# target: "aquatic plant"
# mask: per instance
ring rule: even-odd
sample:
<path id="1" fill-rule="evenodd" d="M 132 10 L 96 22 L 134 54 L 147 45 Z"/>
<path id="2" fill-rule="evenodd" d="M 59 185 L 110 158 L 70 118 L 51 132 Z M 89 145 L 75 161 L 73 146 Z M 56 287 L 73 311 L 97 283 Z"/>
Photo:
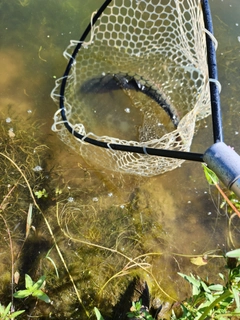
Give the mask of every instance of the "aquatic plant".
<path id="1" fill-rule="evenodd" d="M 8 307 L 4 307 L 0 302 L 0 319 L 3 320 L 10 320 L 15 318 L 21 314 L 25 312 L 25 310 L 21 310 L 14 312 L 11 311 L 11 306 L 12 306 L 11 302 L 6 306 Z"/>
<path id="2" fill-rule="evenodd" d="M 131 311 L 127 313 L 127 317 L 131 319 L 139 319 L 154 320 L 154 319 L 149 313 L 148 309 L 146 308 L 142 305 L 142 300 L 140 299 L 139 301 L 135 302 L 133 300 L 132 305 L 132 306 L 130 310 Z"/>
<path id="3" fill-rule="evenodd" d="M 9 295 L 11 300 L 11 314 L 20 307 L 16 298 L 24 298 L 30 296 L 35 297 L 46 302 L 50 302 L 48 296 L 43 292 L 42 287 L 44 283 L 45 277 L 41 277 L 35 284 L 29 274 L 31 271 L 31 276 L 36 274 L 39 260 L 45 261 L 42 266 L 45 270 L 46 275 L 51 274 L 51 270 L 45 266 L 46 262 L 50 261 L 54 268 L 56 273 L 53 280 L 59 279 L 57 267 L 53 259 L 49 257 L 50 252 L 49 248 L 50 246 L 55 249 L 66 270 L 69 268 L 62 255 L 51 227 L 44 213 L 41 209 L 36 201 L 36 196 L 46 197 L 47 193 L 44 183 L 46 175 L 46 168 L 42 169 L 42 154 L 46 152 L 47 147 L 36 141 L 33 130 L 39 125 L 34 124 L 35 128 L 31 127 L 31 132 L 34 134 L 28 135 L 29 131 L 18 130 L 16 125 L 14 138 L 9 136 L 6 126 L 0 123 L 1 138 L 0 142 L 1 184 L 0 189 L 2 196 L 0 203 L 0 229 L 2 236 L 7 242 L 3 241 L 1 247 L 4 257 L 0 260 L 0 265 L 4 271 L 1 275 L 1 306 L 7 305 L 7 311 L 2 307 L 2 312 L 8 316 L 8 308 Z M 23 252 L 29 251 L 29 245 L 33 246 L 35 241 L 39 247 L 41 252 L 48 251 L 45 256 L 38 255 L 31 257 L 26 265 Z M 14 292 L 19 280 L 19 274 L 18 269 L 23 270 L 24 274 L 28 274 L 25 278 L 25 283 L 26 289 Z M 33 299 L 26 299 L 24 303 L 28 303 L 28 312 L 32 311 L 36 315 L 43 311 L 33 306 Z M 68 270 L 66 271 L 70 278 L 78 300 L 82 304 L 79 292 Z M 36 164 L 41 164 L 41 170 L 36 170 Z M 48 206 L 48 198 L 43 205 Z M 40 191 L 40 193 L 34 194 L 35 190 Z M 45 232 L 49 230 L 49 235 Z M 9 283 L 11 290 L 9 293 Z M 44 243 L 48 243 L 43 247 Z"/>
<path id="4" fill-rule="evenodd" d="M 214 185 L 217 189 L 221 195 L 224 199 L 224 204 L 228 204 L 235 213 L 240 217 L 240 213 L 237 208 L 234 204 L 233 202 L 237 202 L 236 203 L 239 208 L 239 202 L 240 201 L 236 200 L 236 197 L 232 191 L 229 198 L 227 195 L 220 186 L 219 184 L 219 180 L 216 174 L 209 168 L 204 164 L 202 165 L 204 170 L 205 176 L 207 180 L 210 185 Z"/>
<path id="5" fill-rule="evenodd" d="M 42 198 L 47 198 L 48 196 L 48 194 L 46 190 L 45 189 L 44 187 L 42 190 L 39 190 L 34 192 L 35 196 L 39 199 Z"/>
<path id="6" fill-rule="evenodd" d="M 97 320 L 104 320 L 104 319 L 101 314 L 99 310 L 97 309 L 99 308 L 94 307 L 94 310 Z"/>
<path id="7" fill-rule="evenodd" d="M 27 274 L 25 274 L 25 285 L 26 289 L 24 290 L 20 290 L 14 293 L 13 296 L 16 298 L 25 298 L 32 295 L 33 296 L 47 303 L 51 303 L 50 299 L 44 291 L 42 290 L 45 284 L 45 280 L 46 278 L 45 276 L 41 276 L 38 281 L 37 281 L 34 283 L 30 276 Z"/>
<path id="8" fill-rule="evenodd" d="M 236 260 L 232 267 L 228 266 L 229 271 L 226 277 L 221 273 L 218 273 L 222 283 L 209 283 L 198 276 L 194 276 L 193 274 L 188 275 L 180 273 L 177 273 L 192 285 L 192 292 L 190 297 L 181 303 L 181 310 L 180 314 L 176 315 L 173 306 L 171 320 L 194 320 L 217 319 L 237 319 L 240 315 L 240 248 L 232 251 L 227 252 L 225 256 L 228 265 L 228 259 L 234 259 Z M 154 319 L 147 309 L 142 306 L 141 298 L 138 302 L 132 302 L 132 306 L 130 310 L 127 314 L 128 318 L 133 319 L 145 319 L 152 320 Z M 98 320 L 104 320 L 99 310 L 96 307 L 94 310 Z"/>
<path id="9" fill-rule="evenodd" d="M 78 221 L 81 225 L 79 226 L 78 233 L 80 228 L 83 228 L 84 224 L 84 217 L 78 218 L 77 212 L 83 209 L 87 212 L 87 223 L 85 232 L 89 229 L 88 225 L 91 225 L 90 220 L 93 214 L 94 222 L 95 223 L 97 219 L 93 207 L 86 208 L 86 206 L 79 206 L 78 208 L 68 207 L 68 204 L 65 204 L 60 211 L 60 203 L 57 203 L 57 208 L 56 212 L 58 224 L 65 237 L 69 239 L 76 244 L 79 243 L 89 247 L 96 248 L 112 254 L 121 259 L 121 264 L 122 268 L 118 271 L 115 271 L 112 276 L 108 276 L 108 278 L 103 285 L 98 284 L 99 289 L 98 294 L 100 297 L 103 296 L 103 291 L 113 280 L 121 277 L 124 278 L 128 275 L 133 274 L 137 272 L 141 272 L 148 275 L 152 280 L 158 290 L 166 297 L 170 300 L 177 301 L 173 296 L 166 292 L 157 280 L 153 273 L 151 269 L 151 264 L 146 261 L 149 258 L 162 256 L 162 252 L 152 252 L 141 254 L 135 256 L 129 256 L 126 251 L 126 248 L 121 249 L 120 243 L 121 241 L 121 236 L 126 239 L 127 237 L 127 231 L 124 231 L 116 237 L 116 243 L 112 245 L 112 247 L 105 245 L 100 244 L 95 241 L 87 240 L 89 239 L 80 238 L 78 234 L 72 233 L 72 229 L 70 223 Z M 133 242 L 135 250 L 137 247 L 137 242 L 135 239 Z M 71 212 L 71 216 L 67 215 L 69 210 Z M 131 240 L 133 237 L 131 233 Z M 122 209 L 118 212 L 120 213 Z M 117 262 L 114 260 L 115 264 Z M 79 235 L 83 235 L 83 233 Z M 104 268 L 106 269 L 106 265 Z"/>
<path id="10" fill-rule="evenodd" d="M 240 263 L 239 265 L 240 257 L 240 248 L 226 253 L 225 257 L 227 261 L 232 259 L 236 261 L 227 264 L 229 271 L 227 279 L 221 272 L 219 275 L 224 284 L 209 284 L 198 276 L 190 275 L 190 276 L 180 273 L 178 274 L 192 285 L 192 296 L 187 300 L 182 303 L 183 314 L 180 318 L 173 315 L 171 319 L 194 320 L 203 320 L 210 316 L 213 319 L 234 319 L 240 316 Z M 204 173 L 209 185 L 214 185 L 224 199 L 220 207 L 227 206 L 227 210 L 230 215 L 229 222 L 229 238 L 234 246 L 230 228 L 232 219 L 235 216 L 240 217 L 239 207 L 240 209 L 240 203 L 233 192 L 224 192 L 220 185 L 219 180 L 215 173 L 205 165 L 203 164 Z"/>
<path id="11" fill-rule="evenodd" d="M 227 278 L 221 273 L 218 274 L 224 284 L 209 284 L 198 276 L 190 275 L 179 273 L 178 274 L 190 283 L 192 287 L 192 293 L 191 297 L 182 303 L 182 313 L 181 317 L 177 317 L 173 312 L 172 320 L 178 319 L 187 320 L 203 320 L 209 317 L 212 319 L 230 319 L 229 317 L 240 317 L 240 264 L 236 262 L 240 260 L 240 248 L 226 253 L 225 257 L 227 261 L 227 267 L 229 268 L 229 272 Z M 203 165 L 205 176 L 209 184 L 215 186 L 224 199 L 223 205 L 227 205 L 231 208 L 230 212 L 235 216 L 240 216 L 238 209 L 240 207 L 235 195 L 231 192 L 229 196 L 223 191 L 219 184 L 219 180 L 215 173 L 205 165 Z M 237 259 L 230 268 L 229 266 L 228 259 Z M 231 222 L 231 216 L 229 220 Z"/>
<path id="12" fill-rule="evenodd" d="M 171 319 L 173 320 L 177 319 L 188 320 L 203 320 L 209 317 L 212 319 L 231 319 L 228 317 L 240 317 L 240 263 L 234 267 L 229 269 L 228 277 L 226 279 L 223 274 L 219 273 L 219 276 L 224 283 L 210 284 L 198 277 L 191 274 L 190 276 L 179 273 L 179 274 L 192 285 L 192 294 L 190 298 L 182 303 L 183 314 L 180 318 L 173 315 Z M 239 249 L 226 253 L 226 258 L 236 258 L 240 261 L 240 249 Z"/>
<path id="13" fill-rule="evenodd" d="M 1 156 L 7 159 L 17 170 L 18 171 L 25 182 L 29 191 L 31 197 L 34 204 L 41 214 L 47 227 L 50 234 L 54 243 L 55 247 L 62 262 L 71 281 L 76 294 L 79 301 L 85 311 L 85 312 L 88 317 L 88 313 L 83 304 L 80 295 L 73 279 L 70 273 L 67 265 L 64 258 L 63 257 L 59 247 L 57 243 L 51 227 L 47 219 L 37 203 L 34 196 L 33 191 L 28 180 L 26 176 L 18 165 L 10 158 L 4 154 L 0 152 L 0 156 Z M 29 284 L 29 294 L 32 289 L 29 281 L 28 286 Z"/>

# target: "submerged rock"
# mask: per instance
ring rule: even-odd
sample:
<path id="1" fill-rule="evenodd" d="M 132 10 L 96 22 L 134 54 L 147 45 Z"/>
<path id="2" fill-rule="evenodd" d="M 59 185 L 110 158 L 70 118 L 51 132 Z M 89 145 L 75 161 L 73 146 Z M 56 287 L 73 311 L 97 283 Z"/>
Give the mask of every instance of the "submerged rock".
<path id="1" fill-rule="evenodd" d="M 146 281 L 142 280 L 138 278 L 134 278 L 128 286 L 124 293 L 122 295 L 118 303 L 114 306 L 112 316 L 112 320 L 126 320 L 130 318 L 127 315 L 128 311 L 129 313 L 133 302 L 142 301 L 142 307 L 148 309 L 150 304 L 150 296 L 148 287 Z"/>
<path id="2" fill-rule="evenodd" d="M 170 302 L 163 302 L 158 298 L 154 298 L 151 303 L 150 291 L 148 287 L 147 282 L 137 277 L 133 279 L 115 307 L 114 307 L 112 316 L 111 320 L 125 320 L 129 319 L 129 314 L 131 314 L 131 320 L 143 319 L 147 319 L 146 316 L 150 314 L 152 318 L 158 320 L 162 319 L 166 319 L 164 315 L 170 312 L 172 306 Z M 133 314 L 136 313 L 136 316 Z M 138 304 L 141 303 L 141 305 Z"/>

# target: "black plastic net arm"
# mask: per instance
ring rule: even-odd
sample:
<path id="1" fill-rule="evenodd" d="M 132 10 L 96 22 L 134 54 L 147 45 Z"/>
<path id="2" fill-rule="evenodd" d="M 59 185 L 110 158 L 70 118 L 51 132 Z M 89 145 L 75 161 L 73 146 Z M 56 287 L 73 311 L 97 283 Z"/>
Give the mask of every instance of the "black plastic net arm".
<path id="1" fill-rule="evenodd" d="M 211 102 L 212 116 L 213 132 L 214 144 L 203 154 L 203 159 L 207 164 L 217 175 L 225 185 L 227 187 L 233 191 L 240 198 L 240 157 L 231 147 L 226 145 L 223 141 L 223 135 L 221 111 L 220 100 L 220 93 L 221 87 L 218 81 L 218 74 L 216 54 L 216 49 L 214 45 L 214 42 L 211 36 L 213 33 L 213 26 L 210 8 L 208 0 L 202 0 L 202 4 L 204 13 L 204 20 L 206 28 L 210 33 L 207 36 L 207 48 L 208 56 L 209 76 L 210 88 Z"/>
<path id="2" fill-rule="evenodd" d="M 203 13 L 206 31 L 210 32 L 206 34 L 208 64 L 210 88 L 211 101 L 212 117 L 213 131 L 214 143 L 221 142 L 223 141 L 222 118 L 221 113 L 220 95 L 220 91 L 221 87 L 218 81 L 218 72 L 216 54 L 216 42 L 215 44 L 212 37 L 213 33 L 213 26 L 211 13 L 209 4 L 209 0 L 202 0 L 202 4 L 204 15 Z"/>

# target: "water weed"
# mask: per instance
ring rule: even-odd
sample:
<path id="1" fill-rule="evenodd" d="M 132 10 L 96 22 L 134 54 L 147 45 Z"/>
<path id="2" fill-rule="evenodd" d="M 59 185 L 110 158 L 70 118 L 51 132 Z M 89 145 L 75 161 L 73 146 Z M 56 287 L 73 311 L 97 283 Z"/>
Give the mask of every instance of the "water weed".
<path id="1" fill-rule="evenodd" d="M 180 318 L 173 315 L 172 319 L 193 320 L 204 320 L 210 317 L 212 319 L 233 319 L 231 318 L 240 316 L 240 302 L 239 298 L 240 280 L 240 265 L 238 265 L 229 271 L 227 279 L 226 280 L 223 274 L 219 273 L 219 276 L 223 283 L 209 284 L 197 276 L 178 273 L 181 276 L 191 284 L 192 288 L 192 294 L 189 299 L 182 303 L 183 314 Z M 238 250 L 227 252 L 226 257 L 240 257 L 240 251 Z"/>
<path id="2" fill-rule="evenodd" d="M 127 313 L 127 317 L 131 319 L 139 319 L 154 320 L 154 319 L 149 313 L 148 309 L 144 306 L 142 305 L 142 301 L 140 298 L 140 300 L 136 302 L 132 302 L 132 307 L 130 308 L 130 312 Z"/>
<path id="3" fill-rule="evenodd" d="M 48 194 L 46 190 L 45 189 L 44 187 L 42 190 L 35 191 L 34 194 L 38 199 L 43 198 L 47 198 L 48 196 Z"/>
<path id="4" fill-rule="evenodd" d="M 219 273 L 219 283 L 209 283 L 198 276 L 191 274 L 189 275 L 177 273 L 191 285 L 192 291 L 189 298 L 180 303 L 175 303 L 172 305 L 171 316 L 163 315 L 163 317 L 159 317 L 159 313 L 164 305 L 160 306 L 159 311 L 154 315 L 148 308 L 148 306 L 143 306 L 141 299 L 137 301 L 132 301 L 132 306 L 127 314 L 128 318 L 136 320 L 137 319 L 152 320 L 156 319 L 185 320 L 195 320 L 218 319 L 222 320 L 231 319 L 239 319 L 240 313 L 240 248 L 226 253 L 225 259 L 227 263 L 228 273 L 226 277 L 221 273 Z M 99 310 L 95 307 L 95 313 L 98 319 L 104 320 Z M 236 259 L 235 264 L 231 264 L 231 268 L 228 259 Z"/>
<path id="5" fill-rule="evenodd" d="M 25 312 L 25 310 L 21 310 L 14 312 L 12 312 L 11 307 L 11 302 L 6 306 L 8 307 L 4 307 L 0 302 L 0 319 L 3 320 L 8 320 L 15 319 L 17 317 L 21 314 Z"/>
<path id="6" fill-rule="evenodd" d="M 34 283 L 30 276 L 27 274 L 25 274 L 25 285 L 26 289 L 24 290 L 20 290 L 15 292 L 13 295 L 14 298 L 25 298 L 32 295 L 32 296 L 37 298 L 47 303 L 49 303 L 51 302 L 49 297 L 47 295 L 43 290 L 45 283 L 46 276 L 41 276 L 38 281 L 37 281 Z"/>

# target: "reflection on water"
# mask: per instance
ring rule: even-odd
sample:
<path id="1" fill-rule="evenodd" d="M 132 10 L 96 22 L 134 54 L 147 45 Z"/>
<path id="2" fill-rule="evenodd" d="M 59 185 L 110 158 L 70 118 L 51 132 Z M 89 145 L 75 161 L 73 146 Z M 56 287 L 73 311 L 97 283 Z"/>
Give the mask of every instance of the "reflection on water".
<path id="1" fill-rule="evenodd" d="M 201 268 L 190 263 L 189 258 L 180 255 L 194 255 L 217 249 L 227 250 L 227 218 L 225 213 L 216 209 L 221 202 L 213 189 L 210 194 L 200 165 L 188 162 L 172 172 L 152 178 L 142 178 L 103 171 L 91 167 L 64 145 L 50 129 L 56 107 L 49 97 L 55 78 L 61 76 L 66 64 L 61 55 L 71 38 L 78 39 L 87 23 L 91 12 L 100 5 L 102 1 L 90 1 L 86 2 L 73 0 L 67 2 L 30 0 L 26 1 L 1 1 L 0 22 L 2 33 L 0 58 L 1 66 L 0 92 L 2 137 L 1 152 L 6 152 L 5 144 L 9 146 L 8 152 L 29 175 L 31 187 L 35 190 L 45 187 L 50 196 L 46 199 L 40 199 L 39 203 L 49 222 L 81 296 L 84 305 L 90 313 L 95 305 L 109 313 L 126 287 L 133 274 L 140 274 L 147 279 L 152 295 L 166 300 L 171 299 L 162 292 L 176 299 L 184 298 L 189 289 L 175 272 L 189 273 L 194 272 L 213 281 L 216 273 L 224 271 L 219 265 L 225 262 L 213 259 Z M 39 212 L 35 211 L 34 229 L 26 244 L 32 253 L 33 243 L 43 254 L 39 256 L 35 251 L 36 259 L 31 266 L 22 263 L 24 256 L 20 259 L 19 254 L 26 254 L 26 245 L 21 252 L 21 246 L 25 236 L 26 217 L 31 198 L 26 196 L 26 188 L 21 186 L 11 200 L 18 207 L 12 220 L 9 216 L 11 205 L 5 206 L 3 212 L 9 222 L 14 242 L 14 258 L 23 283 L 24 273 L 30 273 L 33 278 L 46 273 L 48 293 L 54 304 L 47 308 L 41 304 L 38 311 L 31 310 L 32 315 L 52 313 L 56 319 L 74 314 L 75 320 L 85 313 L 79 303 L 67 274 L 54 247 L 50 253 L 61 278 L 57 279 L 54 266 L 45 257 L 53 242 Z M 222 96 L 223 118 L 226 141 L 240 151 L 238 135 L 239 128 L 238 117 L 240 112 L 238 83 L 239 65 L 239 43 L 237 39 L 240 28 L 238 0 L 224 1 L 215 0 L 210 2 L 212 6 L 215 34 L 219 40 L 218 58 L 219 64 L 219 76 L 223 86 Z M 0 256 L 1 280 L 1 300 L 6 306 L 12 297 L 8 285 L 11 281 L 9 248 L 4 242 L 2 246 L 4 257 Z M 211 120 L 207 119 L 201 126 L 193 144 L 193 151 L 202 152 L 212 143 Z M 2 175 L 9 173 L 2 181 L 4 189 L 2 194 L 6 195 L 11 185 L 18 184 L 19 175 L 4 161 Z M 33 164 L 44 168 L 40 176 L 31 177 Z M 18 135 L 12 142 L 8 134 L 11 128 L 15 134 L 26 131 L 25 136 Z M 43 154 L 34 151 L 35 146 L 43 144 L 47 146 Z M 25 157 L 18 157 L 25 147 L 30 154 Z M 110 116 L 114 119 L 120 116 L 115 108 Z M 1 233 L 6 238 L 5 227 L 1 220 Z M 112 105 L 116 97 L 107 93 Z M 122 116 L 129 117 L 127 113 L 122 110 Z M 234 240 L 238 246 L 238 232 Z M 31 155 L 37 157 L 30 163 Z M 122 128 L 123 133 L 129 124 Z M 24 146 L 23 141 L 29 142 Z"/>

